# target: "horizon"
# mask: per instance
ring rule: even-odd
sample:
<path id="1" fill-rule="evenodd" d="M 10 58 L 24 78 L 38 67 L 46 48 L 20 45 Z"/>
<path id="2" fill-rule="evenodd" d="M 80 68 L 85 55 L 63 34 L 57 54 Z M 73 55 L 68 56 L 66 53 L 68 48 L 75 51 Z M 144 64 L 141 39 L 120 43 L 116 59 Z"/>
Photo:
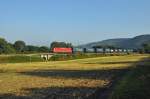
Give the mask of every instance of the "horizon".
<path id="1" fill-rule="evenodd" d="M 74 45 L 75 46 L 83 45 L 92 43 L 96 42 L 100 42 L 106 40 L 119 39 L 131 39 L 138 36 L 146 35 L 150 35 L 150 34 L 140 34 L 142 35 L 137 35 L 133 37 L 130 37 L 126 38 L 128 37 L 124 38 L 126 37 L 116 38 L 110 38 L 98 41 L 96 41 L 88 42 L 77 45 L 74 44 L 70 42 L 65 42 L 68 43 L 70 43 Z M 30 44 L 26 42 L 25 41 L 26 45 L 42 46 L 46 46 L 49 47 L 49 45 L 53 42 L 55 42 L 53 41 L 51 42 L 50 42 L 46 45 L 40 45 Z M 20 39 L 13 41 L 15 42 L 12 42 L 6 39 L 5 37 L 0 37 L 0 38 L 4 38 L 7 42 L 8 41 L 8 43 L 12 43 L 12 44 L 16 42 L 14 41 L 24 41 Z M 66 41 L 55 41 L 57 42 L 64 42 Z"/>
<path id="2" fill-rule="evenodd" d="M 17 40 L 21 40 L 25 41 L 28 45 L 44 45 L 49 46 L 51 42 L 56 41 L 60 41 L 69 42 L 75 45 L 85 44 L 87 43 L 109 39 L 118 38 L 131 38 L 140 35 L 146 34 L 150 34 L 150 28 L 149 30 L 150 22 L 150 7 L 149 5 L 150 1 L 146 0 L 128 0 L 124 1 L 114 0 L 110 1 L 102 0 L 73 0 L 60 0 L 52 1 L 44 0 L 46 1 L 36 0 L 21 0 L 23 1 L 16 0 L 10 1 L 12 0 L 4 0 L 6 1 L 1 1 L 0 6 L 0 37 L 4 38 L 8 41 L 13 43 Z"/>

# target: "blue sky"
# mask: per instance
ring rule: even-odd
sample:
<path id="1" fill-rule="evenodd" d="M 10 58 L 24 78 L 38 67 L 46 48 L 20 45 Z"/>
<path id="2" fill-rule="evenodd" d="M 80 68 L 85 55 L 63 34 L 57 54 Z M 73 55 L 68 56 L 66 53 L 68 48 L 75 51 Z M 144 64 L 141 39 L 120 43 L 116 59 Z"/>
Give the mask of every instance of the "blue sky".
<path id="1" fill-rule="evenodd" d="M 0 37 L 4 37 L 11 42 L 18 40 L 25 40 L 28 44 L 41 45 L 47 45 L 53 41 L 62 41 L 71 42 L 74 44 L 80 44 L 107 39 L 112 38 L 116 38 L 133 37 L 137 35 L 146 34 L 150 34 L 150 0 L 0 0 Z"/>

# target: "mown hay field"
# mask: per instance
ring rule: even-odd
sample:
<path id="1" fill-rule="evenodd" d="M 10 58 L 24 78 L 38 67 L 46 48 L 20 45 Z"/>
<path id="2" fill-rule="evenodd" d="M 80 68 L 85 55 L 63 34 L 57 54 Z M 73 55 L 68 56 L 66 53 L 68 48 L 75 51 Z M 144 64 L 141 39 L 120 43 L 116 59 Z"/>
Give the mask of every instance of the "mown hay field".
<path id="1" fill-rule="evenodd" d="M 21 99 L 19 98 L 28 99 L 84 99 L 90 97 L 98 90 L 107 88 L 131 68 L 133 67 L 145 58 L 150 57 L 147 55 L 127 55 L 125 56 L 115 56 L 99 57 L 93 58 L 81 59 L 66 61 L 57 61 L 43 62 L 21 63 L 4 63 L 0 64 L 0 98 L 5 99 Z"/>

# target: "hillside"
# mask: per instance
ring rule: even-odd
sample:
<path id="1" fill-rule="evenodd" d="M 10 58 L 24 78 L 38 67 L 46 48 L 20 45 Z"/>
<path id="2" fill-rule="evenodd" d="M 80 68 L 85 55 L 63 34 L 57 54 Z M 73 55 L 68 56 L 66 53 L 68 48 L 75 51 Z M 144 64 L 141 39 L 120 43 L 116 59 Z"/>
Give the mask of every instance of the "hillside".
<path id="1" fill-rule="evenodd" d="M 89 48 L 95 46 L 107 46 L 105 45 L 109 46 L 113 46 L 121 48 L 141 48 L 141 45 L 146 42 L 150 42 L 150 34 L 146 34 L 148 35 L 143 35 L 137 36 L 133 38 L 122 38 L 110 39 L 96 42 L 88 43 L 89 44 L 80 45 L 79 47 L 85 48 Z"/>

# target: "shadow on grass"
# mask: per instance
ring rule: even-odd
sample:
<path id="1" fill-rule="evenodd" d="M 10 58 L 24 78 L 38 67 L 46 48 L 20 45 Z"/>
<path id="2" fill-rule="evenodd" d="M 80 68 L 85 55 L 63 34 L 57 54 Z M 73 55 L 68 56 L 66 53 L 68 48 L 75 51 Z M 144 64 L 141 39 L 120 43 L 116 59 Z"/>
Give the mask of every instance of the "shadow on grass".
<path id="1" fill-rule="evenodd" d="M 73 78 L 88 79 L 99 79 L 103 80 L 109 78 L 115 77 L 121 75 L 125 72 L 129 70 L 131 68 L 135 66 L 134 65 L 135 65 L 141 63 L 145 63 L 145 59 L 140 60 L 142 61 L 136 62 L 132 61 L 116 62 L 109 62 L 99 63 L 102 64 L 124 64 L 129 63 L 127 64 L 133 65 L 125 68 L 115 68 L 114 66 L 114 69 L 109 69 L 105 68 L 107 69 L 104 68 L 95 70 L 62 70 L 62 69 L 54 70 L 48 69 L 50 70 L 40 70 L 32 71 L 20 72 L 20 74 L 25 75 L 33 76 L 44 77 L 62 78 Z M 91 64 L 92 67 L 92 64 L 99 64 L 97 63 L 84 63 L 87 64 Z"/>
<path id="2" fill-rule="evenodd" d="M 71 78 L 92 79 L 97 79 L 104 80 L 110 78 L 112 82 L 110 84 L 112 85 L 108 85 L 104 87 L 100 88 L 82 87 L 55 87 L 37 88 L 33 88 L 25 89 L 27 88 L 21 89 L 29 94 L 22 96 L 18 96 L 14 94 L 0 94 L 0 99 L 107 99 L 108 95 L 110 95 L 112 88 L 116 83 L 130 68 L 127 69 L 119 69 L 101 70 L 44 70 L 32 71 L 22 72 L 19 74 L 25 75 L 43 77 L 52 77 L 56 78 L 58 77 L 69 78 L 73 79 Z M 133 63 L 132 65 L 134 65 L 138 63 L 143 63 L 145 59 L 141 60 L 141 61 Z"/>
<path id="3" fill-rule="evenodd" d="M 14 94 L 0 94 L 0 99 L 33 99 L 28 97 L 30 96 L 18 96 Z"/>
<path id="4" fill-rule="evenodd" d="M 128 72 L 127 75 L 125 75 L 121 81 L 116 85 L 116 87 L 111 96 L 110 99 L 150 99 L 150 57 L 146 59 L 145 58 L 145 63 L 142 63 L 142 62 L 138 64 L 136 68 L 135 68 L 131 71 Z"/>
<path id="5" fill-rule="evenodd" d="M 84 64 L 134 64 L 136 62 L 134 61 L 123 61 L 121 62 L 88 62 Z"/>
<path id="6" fill-rule="evenodd" d="M 111 77 L 115 76 L 119 74 L 120 75 L 125 72 L 129 70 L 131 68 L 121 68 L 109 69 L 101 68 L 103 69 L 93 70 L 61 70 L 63 69 L 54 70 L 48 69 L 50 70 L 39 70 L 33 71 L 19 72 L 23 75 L 36 76 L 43 77 L 47 77 L 62 78 L 60 77 L 67 78 L 75 78 L 90 79 L 101 79 L 103 80 L 107 78 L 113 78 Z M 101 62 L 93 63 L 83 63 L 86 64 L 91 64 L 91 66 L 92 68 L 92 64 L 113 64 L 111 65 L 118 64 L 127 64 L 127 63 L 131 65 L 135 65 L 140 62 L 129 61 L 125 61 L 123 62 L 105 62 L 101 63 L 103 62 L 99 63 Z M 144 59 L 141 61 L 144 62 Z"/>
<path id="7" fill-rule="evenodd" d="M 34 71 L 26 72 L 22 72 L 20 73 L 24 75 L 35 76 L 44 77 L 59 78 L 69 78 L 67 79 L 71 78 L 71 79 L 75 78 L 78 79 L 76 78 L 83 79 L 98 79 L 103 80 L 109 78 L 110 78 L 117 75 L 122 73 L 128 70 L 129 69 L 113 69 L 109 70 L 42 70 Z"/>
<path id="8" fill-rule="evenodd" d="M 97 88 L 85 87 L 48 87 L 44 88 L 37 88 L 21 89 L 23 90 L 29 93 L 30 94 L 24 95 L 18 95 L 18 96 L 14 94 L 0 94 L 0 99 L 94 99 L 98 96 L 95 93 L 95 89 Z"/>

